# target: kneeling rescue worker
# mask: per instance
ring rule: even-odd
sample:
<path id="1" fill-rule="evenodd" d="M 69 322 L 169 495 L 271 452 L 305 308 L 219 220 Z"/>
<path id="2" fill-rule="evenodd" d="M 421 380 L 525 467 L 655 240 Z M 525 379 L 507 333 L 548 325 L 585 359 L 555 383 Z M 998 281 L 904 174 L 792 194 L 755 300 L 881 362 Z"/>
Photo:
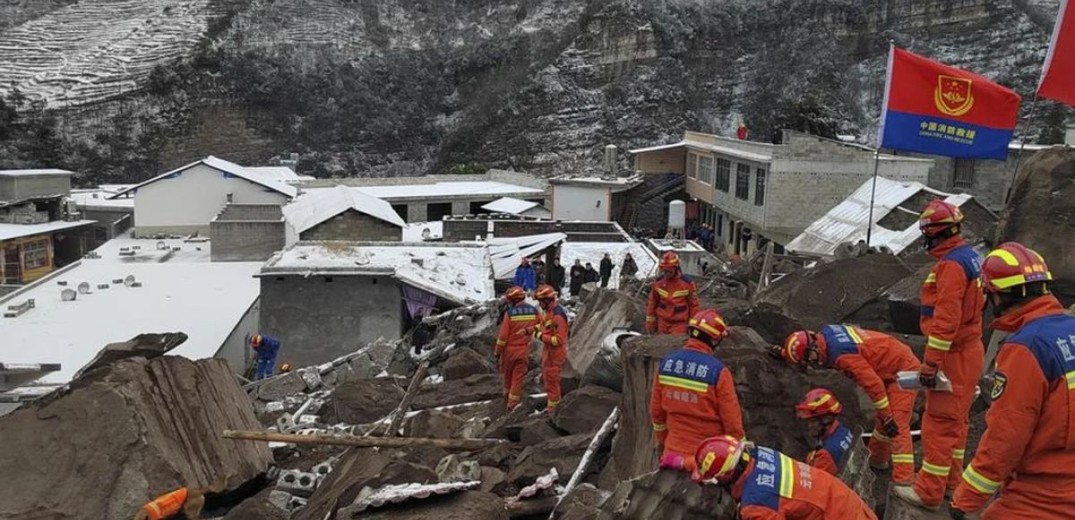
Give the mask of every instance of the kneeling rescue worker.
<path id="1" fill-rule="evenodd" d="M 868 395 L 876 410 L 874 431 L 869 445 L 871 466 L 880 469 L 888 468 L 891 458 L 893 482 L 906 486 L 912 482 L 914 471 L 914 455 L 910 432 L 910 424 L 916 393 L 899 387 L 896 376 L 899 371 L 916 371 L 921 364 L 909 346 L 886 334 L 844 325 L 826 325 L 818 332 L 803 330 L 790 334 L 779 354 L 791 364 L 812 364 L 827 368 L 835 368 L 851 378 Z"/>
<path id="2" fill-rule="evenodd" d="M 530 343 L 539 324 L 540 313 L 537 308 L 525 302 L 526 295 L 524 289 L 514 285 L 506 291 L 505 296 L 509 306 L 501 322 L 494 351 L 498 360 L 499 368 L 503 380 L 508 410 L 514 409 L 520 403 L 523 385 L 529 362 Z"/>
<path id="3" fill-rule="evenodd" d="M 815 441 L 815 448 L 806 455 L 806 463 L 833 475 L 838 474 L 846 461 L 846 455 L 853 444 L 854 438 L 852 431 L 837 420 L 843 408 L 833 393 L 823 388 L 817 388 L 808 392 L 802 401 L 795 406 L 797 416 L 806 421 L 810 435 Z"/>
<path id="4" fill-rule="evenodd" d="M 714 354 L 714 350 L 728 333 L 726 322 L 717 311 L 709 309 L 700 312 L 690 320 L 688 338 L 684 346 L 664 357 L 658 368 L 651 394 L 650 410 L 656 441 L 662 450 L 661 467 L 692 470 L 694 460 L 692 456 L 701 441 L 707 437 L 726 434 L 740 439 L 745 436 L 740 408 L 731 372 Z"/>
<path id="5" fill-rule="evenodd" d="M 866 503 L 840 480 L 824 471 L 819 471 L 780 452 L 728 436 L 719 436 L 703 440 L 695 455 L 697 470 L 692 477 L 703 484 L 714 483 L 726 487 L 739 505 L 739 519 L 745 520 L 877 520 L 876 516 Z"/>
<path id="6" fill-rule="evenodd" d="M 539 337 L 543 345 L 542 354 L 542 377 L 547 395 L 547 412 L 554 412 L 561 400 L 561 368 L 566 359 L 567 343 L 569 332 L 569 326 L 566 312 L 558 305 L 556 289 L 549 285 L 540 285 L 537 290 L 535 296 L 542 310 L 541 325 L 539 332 Z"/>
<path id="7" fill-rule="evenodd" d="M 1052 276 L 1044 260 L 1034 251 L 1018 243 L 1004 243 L 987 255 L 982 268 L 983 287 L 996 316 L 990 324 L 993 329 L 1011 333 L 999 349 L 991 395 L 993 401 L 986 417 L 986 430 L 973 459 L 964 472 L 950 509 L 953 518 L 963 518 L 963 514 L 979 512 L 992 497 L 998 496 L 981 515 L 982 520 L 1020 519 L 1035 520 L 1075 518 L 1075 321 L 1048 289 Z"/>
<path id="8" fill-rule="evenodd" d="M 695 284 L 680 270 L 680 257 L 675 252 L 666 252 L 661 258 L 659 265 L 661 276 L 652 283 L 648 299 L 646 317 L 646 332 L 653 333 L 682 335 L 687 333 L 689 319 L 699 311 L 699 302 Z"/>

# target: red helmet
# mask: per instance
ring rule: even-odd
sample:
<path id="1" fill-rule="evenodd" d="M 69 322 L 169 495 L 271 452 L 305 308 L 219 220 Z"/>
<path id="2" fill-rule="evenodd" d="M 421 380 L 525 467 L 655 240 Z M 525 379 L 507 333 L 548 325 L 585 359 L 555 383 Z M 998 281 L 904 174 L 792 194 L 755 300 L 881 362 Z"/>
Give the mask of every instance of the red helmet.
<path id="1" fill-rule="evenodd" d="M 716 347 L 729 332 L 728 327 L 724 319 L 717 310 L 710 309 L 706 309 L 697 313 L 694 317 L 689 320 L 688 329 L 688 333 L 689 337 L 699 339 L 706 343 L 711 347 Z"/>
<path id="2" fill-rule="evenodd" d="M 746 443 L 728 435 L 722 435 L 705 439 L 697 448 L 695 456 L 697 466 L 696 473 L 692 476 L 697 482 L 714 479 L 722 483 L 727 483 L 732 479 L 736 465 L 750 456 L 745 453 Z"/>
<path id="3" fill-rule="evenodd" d="M 557 297 L 557 293 L 554 287 L 546 284 L 541 284 L 537 289 L 535 293 L 535 298 L 539 300 L 549 300 L 553 299 Z"/>
<path id="4" fill-rule="evenodd" d="M 505 298 L 509 301 L 513 303 L 517 303 L 523 301 L 526 295 L 525 290 L 521 287 L 517 286 L 513 286 L 505 292 Z"/>
<path id="5" fill-rule="evenodd" d="M 921 232 L 927 236 L 934 236 L 949 228 L 962 222 L 964 217 L 958 206 L 943 200 L 938 199 L 929 202 L 919 217 L 919 227 Z"/>
<path id="6" fill-rule="evenodd" d="M 841 404 L 832 392 L 824 388 L 816 388 L 809 391 L 801 402 L 795 406 L 796 414 L 800 419 L 809 419 L 816 418 L 828 415 L 836 416 L 840 414 L 843 408 Z"/>
<path id="7" fill-rule="evenodd" d="M 675 252 L 669 251 L 662 255 L 659 265 L 659 269 L 662 271 L 671 271 L 679 268 L 680 264 L 680 258 Z"/>
<path id="8" fill-rule="evenodd" d="M 1045 283 L 1052 280 L 1052 275 L 1042 257 L 1035 251 L 1019 243 L 1013 242 L 1007 242 L 1002 244 L 987 255 L 982 265 L 982 282 L 985 292 L 990 293 L 1006 292 L 1014 288 L 1033 283 Z"/>
<path id="9" fill-rule="evenodd" d="M 258 348 L 262 345 L 263 341 L 263 337 L 259 334 L 255 334 L 251 339 L 251 346 L 254 348 Z"/>
<path id="10" fill-rule="evenodd" d="M 812 349 L 816 348 L 815 333 L 808 330 L 800 330 L 792 333 L 785 340 L 781 353 L 784 359 L 791 364 L 797 364 L 806 363 L 808 356 L 808 352 Z"/>

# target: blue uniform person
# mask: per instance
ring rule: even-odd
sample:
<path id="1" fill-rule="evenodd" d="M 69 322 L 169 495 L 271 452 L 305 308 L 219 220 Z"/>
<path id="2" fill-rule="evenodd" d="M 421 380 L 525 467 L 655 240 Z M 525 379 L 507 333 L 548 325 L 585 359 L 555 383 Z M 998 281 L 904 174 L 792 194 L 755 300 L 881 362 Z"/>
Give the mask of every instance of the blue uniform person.
<path id="1" fill-rule="evenodd" d="M 256 367 L 255 380 L 259 380 L 273 375 L 275 363 L 280 346 L 279 340 L 270 336 L 260 334 L 256 334 L 250 340 L 250 345 L 254 349 L 257 363 Z"/>

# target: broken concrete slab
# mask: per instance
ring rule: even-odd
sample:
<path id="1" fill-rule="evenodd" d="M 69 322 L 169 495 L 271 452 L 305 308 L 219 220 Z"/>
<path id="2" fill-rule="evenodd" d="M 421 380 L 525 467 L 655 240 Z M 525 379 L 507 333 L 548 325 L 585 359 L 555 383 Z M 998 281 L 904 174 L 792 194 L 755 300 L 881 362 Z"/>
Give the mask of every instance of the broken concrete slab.
<path id="1" fill-rule="evenodd" d="M 479 354 L 472 349 L 468 348 L 453 349 L 448 359 L 443 365 L 442 372 L 445 380 L 452 380 L 463 379 L 476 374 L 481 374 L 496 373 L 496 368 L 493 361 Z"/>
<path id="2" fill-rule="evenodd" d="M 507 474 L 499 469 L 491 466 L 481 466 L 481 475 L 480 479 L 482 483 L 479 491 L 501 494 L 507 486 Z"/>
<path id="3" fill-rule="evenodd" d="M 519 445 L 524 447 L 539 444 L 545 441 L 562 436 L 562 435 L 553 425 L 549 418 L 545 413 L 539 415 L 526 417 L 519 422 L 505 425 L 504 430 L 508 439 L 516 440 Z"/>
<path id="4" fill-rule="evenodd" d="M 287 397 L 295 395 L 304 391 L 306 387 L 306 383 L 297 373 L 293 372 L 276 377 L 271 380 L 261 383 L 256 389 L 257 398 L 262 401 L 280 401 Z"/>
<path id="5" fill-rule="evenodd" d="M 539 478 L 547 474 L 551 468 L 555 468 L 559 474 L 569 475 L 573 473 L 590 442 L 592 434 L 587 433 L 555 438 L 527 448 L 520 453 L 513 463 L 508 475 L 508 481 L 520 488 L 533 484 Z"/>
<path id="6" fill-rule="evenodd" d="M 352 503 L 364 487 L 380 487 L 385 485 L 414 483 L 425 484 L 437 482 L 437 474 L 427 466 L 393 458 L 381 450 L 363 448 L 350 451 L 340 459 L 333 471 L 328 474 L 310 498 L 306 506 L 293 515 L 294 520 L 321 520 L 328 515 L 334 514 L 341 507 Z"/>
<path id="7" fill-rule="evenodd" d="M 611 411 L 620 404 L 622 397 L 620 393 L 598 385 L 587 385 L 566 395 L 553 416 L 553 422 L 557 428 L 572 434 L 591 432 L 599 428 Z"/>
<path id="8" fill-rule="evenodd" d="M 611 290 L 597 289 L 583 301 L 582 307 L 574 321 L 569 341 L 568 360 L 572 367 L 586 380 L 587 373 L 601 349 L 605 337 L 615 329 L 641 331 L 645 323 L 645 300 L 641 297 L 635 297 L 629 294 Z"/>
<path id="9" fill-rule="evenodd" d="M 482 472 L 481 468 L 475 460 L 464 460 L 457 454 L 451 454 L 440 459 L 436 466 L 435 471 L 440 482 L 456 482 L 479 481 L 481 477 Z"/>
<path id="10" fill-rule="evenodd" d="M 447 381 L 434 385 L 427 385 L 420 388 L 412 404 L 412 409 L 419 410 L 444 406 L 495 399 L 503 395 L 503 387 L 500 376 L 496 374 L 477 374 L 464 379 Z M 393 406 L 398 403 L 400 399 L 395 399 Z"/>
<path id="11" fill-rule="evenodd" d="M 560 520 L 592 520 L 600 514 L 600 508 L 606 499 L 610 496 L 611 492 L 599 489 L 591 484 L 581 484 L 572 489 L 562 500 L 556 509 L 556 518 Z"/>
<path id="12" fill-rule="evenodd" d="M 465 423 L 464 419 L 447 411 L 430 409 L 419 411 L 416 415 L 406 420 L 403 429 L 403 436 L 408 437 L 450 438 L 455 436 Z"/>
<path id="13" fill-rule="evenodd" d="M 476 519 L 505 520 L 509 518 L 503 499 L 493 494 L 477 491 L 468 491 L 447 495 L 433 496 L 427 499 L 400 504 L 394 504 L 373 510 L 368 510 L 353 518 L 361 518 L 365 520 L 472 520 Z"/>
<path id="14" fill-rule="evenodd" d="M 290 516 L 290 512 L 271 501 L 269 496 L 273 493 L 273 489 L 267 489 L 244 501 L 237 506 L 231 509 L 223 518 L 223 520 L 287 520 Z"/>
<path id="15" fill-rule="evenodd" d="M 700 486 L 692 481 L 688 473 L 679 471 L 663 470 L 642 475 L 620 483 L 610 497 L 603 502 L 597 520 L 646 520 L 654 518 L 665 520 L 692 520 L 698 518 L 729 520 L 736 518 L 736 502 L 718 486 Z"/>
<path id="16" fill-rule="evenodd" d="M 803 458 L 810 448 L 804 425 L 794 417 L 794 406 L 811 388 L 822 386 L 834 392 L 844 405 L 844 417 L 846 424 L 867 429 L 872 416 L 868 400 L 849 379 L 832 370 L 812 371 L 807 374 L 767 355 L 768 345 L 753 329 L 732 326 L 730 334 L 717 349 L 717 355 L 732 372 L 744 418 L 744 425 L 754 442 L 777 449 L 797 458 Z M 683 344 L 683 338 L 660 335 L 635 338 L 624 345 L 625 386 L 622 401 L 619 428 L 613 442 L 612 455 L 615 474 L 618 480 L 626 480 L 649 472 L 657 467 L 657 455 L 653 440 L 649 403 L 654 374 L 661 358 Z"/>
<path id="17" fill-rule="evenodd" d="M 188 337 L 185 333 L 178 332 L 174 333 L 148 334 L 141 334 L 128 341 L 108 344 L 86 365 L 77 372 L 74 377 L 76 379 L 94 369 L 114 363 L 118 361 L 132 357 L 142 357 L 148 359 L 152 359 L 163 355 L 184 343 Z"/>
<path id="18" fill-rule="evenodd" d="M 869 465 L 869 451 L 861 436 L 861 430 L 856 430 L 855 441 L 848 453 L 842 469 L 837 476 L 846 484 L 853 489 L 866 504 L 872 508 L 877 505 L 878 498 L 875 494 L 875 487 L 876 475 Z"/>
<path id="19" fill-rule="evenodd" d="M 387 377 L 383 378 L 367 379 L 351 381 L 337 386 L 330 397 L 332 402 L 327 405 L 327 409 L 335 411 L 336 417 L 328 423 L 342 422 L 350 424 L 359 424 L 368 423 L 383 418 L 395 409 L 403 397 L 407 381 L 395 378 Z"/>
<path id="20" fill-rule="evenodd" d="M 0 452 L 0 474 L 11 476 L 0 489 L 0 518 L 132 518 L 140 506 L 154 497 L 182 486 L 233 489 L 266 471 L 273 459 L 265 443 L 237 442 L 221 438 L 220 432 L 229 429 L 260 429 L 250 401 L 224 360 L 212 359 L 196 361 L 168 356 L 147 360 L 136 356 L 94 369 L 72 382 L 67 390 L 57 391 L 0 418 L 0 434 L 5 448 Z"/>

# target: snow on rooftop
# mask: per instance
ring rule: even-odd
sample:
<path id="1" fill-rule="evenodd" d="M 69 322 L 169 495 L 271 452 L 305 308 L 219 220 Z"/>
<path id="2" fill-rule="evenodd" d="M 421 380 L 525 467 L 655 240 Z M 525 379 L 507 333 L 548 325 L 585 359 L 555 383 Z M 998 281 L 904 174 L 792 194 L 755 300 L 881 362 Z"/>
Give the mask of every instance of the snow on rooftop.
<path id="1" fill-rule="evenodd" d="M 185 332 L 190 339 L 170 353 L 194 359 L 213 357 L 260 293 L 259 284 L 254 276 L 261 263 L 245 262 L 213 263 L 199 260 L 203 255 L 180 255 L 175 251 L 163 261 L 164 252 L 135 257 L 118 257 L 119 248 L 134 242 L 153 243 L 157 240 L 115 239 L 99 249 L 100 259 L 87 258 L 57 275 L 26 287 L 2 305 L 17 304 L 33 297 L 36 307 L 16 318 L 7 318 L 0 322 L 0 361 L 7 363 L 60 363 L 61 369 L 45 376 L 40 381 L 50 383 L 65 383 L 107 344 L 126 341 L 142 333 Z M 90 285 L 90 294 L 78 294 L 75 301 L 61 302 L 61 290 L 74 289 L 83 281 Z M 112 282 L 129 276 L 142 283 L 142 287 L 130 287 Z M 178 240 L 168 240 L 169 247 L 191 247 Z M 109 284 L 109 289 L 99 289 L 97 284 Z"/>
<path id="2" fill-rule="evenodd" d="M 351 188 L 382 199 L 394 201 L 450 197 L 480 197 L 505 195 L 544 196 L 544 190 L 517 185 L 494 181 L 449 181 L 430 184 L 397 185 L 389 186 L 367 186 Z"/>
<path id="3" fill-rule="evenodd" d="M 481 206 L 481 208 L 494 213 L 504 213 L 518 215 L 539 206 L 539 203 L 508 197 L 503 197 Z"/>
<path id="4" fill-rule="evenodd" d="M 329 219 L 349 210 L 354 210 L 404 228 L 406 223 L 387 202 L 371 195 L 343 186 L 333 188 L 309 190 L 282 208 L 284 217 L 297 233 L 301 233 Z"/>
<path id="5" fill-rule="evenodd" d="M 809 225 L 804 231 L 785 246 L 788 251 L 821 255 L 833 255 L 839 243 L 856 242 L 866 238 L 872 187 L 872 179 L 866 181 L 847 198 L 823 216 Z M 874 225 L 871 238 L 871 247 L 889 247 L 896 255 L 907 248 L 920 236 L 916 221 L 905 229 L 888 229 L 875 224 L 894 211 L 911 211 L 917 214 L 918 208 L 900 208 L 900 205 L 921 191 L 931 192 L 958 206 L 962 206 L 973 197 L 967 194 L 950 194 L 931 189 L 918 182 L 895 181 L 878 176 L 873 216 Z"/>
<path id="6" fill-rule="evenodd" d="M 296 183 L 305 180 L 304 176 L 300 176 L 289 167 L 283 166 L 272 166 L 250 167 L 242 167 L 248 172 L 256 176 L 265 180 L 273 180 L 285 183 Z"/>
<path id="7" fill-rule="evenodd" d="M 92 220 L 80 220 L 78 221 L 56 221 L 39 224 L 14 224 L 0 223 L 0 241 L 41 234 L 50 233 L 63 230 L 85 226 L 96 222 Z"/>
<path id="8" fill-rule="evenodd" d="M 599 264 L 605 252 L 609 253 L 614 265 L 608 287 L 614 289 L 619 287 L 620 270 L 626 253 L 630 253 L 638 266 L 638 273 L 634 276 L 638 279 L 643 279 L 653 274 L 657 265 L 657 258 L 640 242 L 611 242 L 607 243 L 573 242 L 568 241 L 561 245 L 561 264 L 565 269 L 568 280 L 570 282 L 570 270 L 575 260 L 579 260 L 584 267 L 587 262 L 592 263 L 595 270 L 599 270 Z M 565 283 L 563 290 L 565 294 L 569 293 L 569 284 Z"/>
<path id="9" fill-rule="evenodd" d="M 124 185 L 117 189 L 112 187 L 104 186 L 88 189 L 77 189 L 71 190 L 69 197 L 76 202 L 79 207 L 88 208 L 128 208 L 133 209 L 134 205 L 134 198 L 122 198 L 110 199 L 108 197 L 135 185 Z"/>
<path id="10" fill-rule="evenodd" d="M 403 282 L 448 300 L 462 304 L 476 303 L 495 298 L 492 276 L 492 264 L 489 248 L 483 244 L 434 244 L 395 242 L 351 242 L 328 241 L 324 242 L 299 242 L 272 257 L 261 270 L 261 276 L 284 274 L 331 274 L 344 275 L 383 274 L 393 276 Z"/>
<path id="11" fill-rule="evenodd" d="M 59 169 L 25 169 L 21 170 L 0 170 L 0 177 L 36 176 L 44 176 L 48 175 L 53 176 L 67 176 L 74 175 L 74 173 L 70 171 Z"/>
<path id="12" fill-rule="evenodd" d="M 119 191 L 110 196 L 114 198 L 173 175 L 177 172 L 185 171 L 197 165 L 202 164 L 271 189 L 290 197 L 295 197 L 298 193 L 298 189 L 289 183 L 301 180 L 292 170 L 290 175 L 294 177 L 286 181 L 280 179 L 281 176 L 290 177 L 278 167 L 260 167 L 248 168 L 211 155 L 205 158 L 180 167 Z"/>
<path id="13" fill-rule="evenodd" d="M 673 239 L 649 239 L 648 242 L 657 250 L 663 252 L 667 251 L 686 252 L 703 252 L 706 250 L 693 241 Z"/>
<path id="14" fill-rule="evenodd" d="M 402 241 L 407 242 L 420 242 L 427 239 L 438 239 L 443 237 L 443 221 L 431 221 L 429 222 L 420 222 L 408 224 L 403 230 Z"/>

